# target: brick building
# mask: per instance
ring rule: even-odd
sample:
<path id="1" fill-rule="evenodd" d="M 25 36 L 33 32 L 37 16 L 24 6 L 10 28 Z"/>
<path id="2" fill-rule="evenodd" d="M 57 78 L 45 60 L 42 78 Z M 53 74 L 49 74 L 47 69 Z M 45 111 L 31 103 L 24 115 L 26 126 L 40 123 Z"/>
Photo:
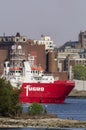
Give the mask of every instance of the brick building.
<path id="1" fill-rule="evenodd" d="M 82 32 L 80 32 L 79 35 L 79 42 L 81 46 L 81 48 L 82 48 L 86 49 L 86 31 Z"/>

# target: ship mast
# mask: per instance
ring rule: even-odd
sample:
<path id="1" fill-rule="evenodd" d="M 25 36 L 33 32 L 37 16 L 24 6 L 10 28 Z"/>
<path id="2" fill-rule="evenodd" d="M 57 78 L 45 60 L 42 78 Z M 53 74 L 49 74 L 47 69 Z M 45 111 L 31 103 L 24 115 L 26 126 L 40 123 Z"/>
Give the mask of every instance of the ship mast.
<path id="1" fill-rule="evenodd" d="M 21 45 L 16 46 L 18 45 L 13 45 L 11 49 L 10 56 L 10 67 L 15 68 L 19 68 L 23 67 L 22 62 L 24 60 L 25 54 L 24 52 L 23 54 L 22 47 Z"/>

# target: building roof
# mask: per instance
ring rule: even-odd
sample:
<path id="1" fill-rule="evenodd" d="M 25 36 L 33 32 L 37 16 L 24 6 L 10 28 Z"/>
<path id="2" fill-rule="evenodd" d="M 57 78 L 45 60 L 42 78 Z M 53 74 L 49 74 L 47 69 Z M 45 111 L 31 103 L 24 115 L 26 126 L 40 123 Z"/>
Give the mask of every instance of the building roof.
<path id="1" fill-rule="evenodd" d="M 74 48 L 80 43 L 77 41 L 69 41 L 67 42 L 58 49 L 59 50 L 63 50 L 67 47 Z"/>

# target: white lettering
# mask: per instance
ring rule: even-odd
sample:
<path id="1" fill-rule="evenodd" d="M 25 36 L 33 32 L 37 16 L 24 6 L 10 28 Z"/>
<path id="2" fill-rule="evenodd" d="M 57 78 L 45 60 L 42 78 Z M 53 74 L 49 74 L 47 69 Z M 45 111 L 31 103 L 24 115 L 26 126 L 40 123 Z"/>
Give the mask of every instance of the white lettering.
<path id="1" fill-rule="evenodd" d="M 41 91 L 44 91 L 44 87 L 41 87 Z"/>
<path id="2" fill-rule="evenodd" d="M 44 87 L 32 87 L 29 85 L 28 85 L 25 87 L 26 91 L 26 96 L 28 96 L 30 90 L 31 91 L 38 91 L 41 92 L 39 91 L 43 92 L 44 91 Z"/>
<path id="3" fill-rule="evenodd" d="M 26 88 L 26 96 L 28 96 L 28 92 L 30 85 L 28 85 L 24 88 Z"/>
<path id="4" fill-rule="evenodd" d="M 37 91 L 40 91 L 40 88 L 38 86 Z"/>

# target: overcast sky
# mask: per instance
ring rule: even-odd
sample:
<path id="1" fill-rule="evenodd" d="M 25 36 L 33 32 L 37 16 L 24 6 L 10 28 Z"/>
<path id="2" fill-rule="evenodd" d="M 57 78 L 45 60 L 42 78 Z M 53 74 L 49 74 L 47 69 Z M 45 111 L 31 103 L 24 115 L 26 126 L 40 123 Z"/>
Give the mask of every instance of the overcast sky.
<path id="1" fill-rule="evenodd" d="M 64 44 L 65 42 L 70 40 L 74 41 L 78 40 L 78 35 L 80 31 L 85 31 L 86 29 L 86 0 L 0 0 L 0 36 L 2 36 L 5 31 L 5 35 L 14 35 L 17 33 L 15 32 L 20 32 L 22 36 L 23 35 L 28 36 L 28 38 L 33 39 L 40 39 L 41 34 L 50 35 L 54 41 L 57 46 Z"/>

